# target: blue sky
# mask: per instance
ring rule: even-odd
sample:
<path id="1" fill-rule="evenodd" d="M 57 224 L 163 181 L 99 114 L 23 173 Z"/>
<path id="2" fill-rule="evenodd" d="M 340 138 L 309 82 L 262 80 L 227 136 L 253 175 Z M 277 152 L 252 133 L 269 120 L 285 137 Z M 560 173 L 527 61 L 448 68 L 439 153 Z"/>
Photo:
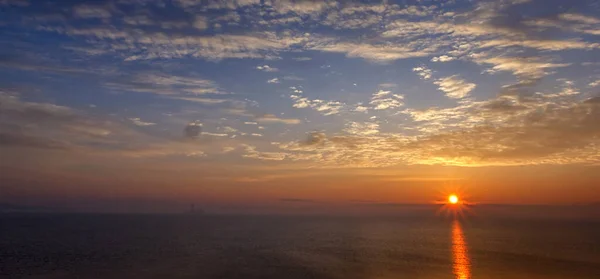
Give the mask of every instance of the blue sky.
<path id="1" fill-rule="evenodd" d="M 20 158 L 2 167 L 38 172 L 42 168 L 59 174 L 82 162 L 101 170 L 115 162 L 125 169 L 144 162 L 181 169 L 222 170 L 217 179 L 231 178 L 232 183 L 273 179 L 275 170 L 290 171 L 408 168 L 412 166 L 470 167 L 596 165 L 600 160 L 600 111 L 598 107 L 600 80 L 600 3 L 596 1 L 551 1 L 529 0 L 480 1 L 286 1 L 250 0 L 226 1 L 173 0 L 57 1 L 0 0 L 0 142 L 7 158 Z M 237 173 L 225 171 L 232 166 L 241 168 Z"/>

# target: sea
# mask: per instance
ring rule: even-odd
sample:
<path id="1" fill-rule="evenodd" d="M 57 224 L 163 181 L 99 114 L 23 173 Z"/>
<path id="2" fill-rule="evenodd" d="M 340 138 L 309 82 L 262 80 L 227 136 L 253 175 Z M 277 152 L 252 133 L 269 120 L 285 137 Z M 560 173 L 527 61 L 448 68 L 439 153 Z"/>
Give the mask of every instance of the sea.
<path id="1" fill-rule="evenodd" d="M 36 214 L 0 216 L 0 278 L 184 278 L 289 279 L 302 278 L 325 279 L 373 279 L 410 278 L 441 279 L 445 278 L 518 279 L 600 278 L 600 221 L 511 218 L 476 218 L 405 216 L 263 216 L 203 215 Z"/>

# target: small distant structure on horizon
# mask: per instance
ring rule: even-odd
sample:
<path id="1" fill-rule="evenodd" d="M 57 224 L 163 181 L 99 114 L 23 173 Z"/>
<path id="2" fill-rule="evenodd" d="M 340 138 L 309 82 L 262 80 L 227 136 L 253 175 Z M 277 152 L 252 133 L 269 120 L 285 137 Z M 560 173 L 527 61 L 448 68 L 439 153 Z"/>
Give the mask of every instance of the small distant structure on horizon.
<path id="1" fill-rule="evenodd" d="M 191 205 L 190 203 L 190 208 L 188 212 L 188 214 L 195 215 L 201 215 L 205 214 L 204 210 L 200 209 L 197 209 L 194 203 L 192 203 Z"/>

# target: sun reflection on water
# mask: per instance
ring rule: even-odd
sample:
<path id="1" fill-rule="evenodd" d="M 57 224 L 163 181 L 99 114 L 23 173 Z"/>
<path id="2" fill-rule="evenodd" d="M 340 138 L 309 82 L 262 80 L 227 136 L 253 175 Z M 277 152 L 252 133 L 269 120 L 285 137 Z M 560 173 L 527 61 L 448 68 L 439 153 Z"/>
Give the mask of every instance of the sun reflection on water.
<path id="1" fill-rule="evenodd" d="M 470 270 L 471 266 L 470 257 L 469 259 L 467 244 L 459 221 L 455 219 L 452 225 L 452 244 L 453 266 L 453 271 L 456 279 L 467 279 L 471 278 Z"/>

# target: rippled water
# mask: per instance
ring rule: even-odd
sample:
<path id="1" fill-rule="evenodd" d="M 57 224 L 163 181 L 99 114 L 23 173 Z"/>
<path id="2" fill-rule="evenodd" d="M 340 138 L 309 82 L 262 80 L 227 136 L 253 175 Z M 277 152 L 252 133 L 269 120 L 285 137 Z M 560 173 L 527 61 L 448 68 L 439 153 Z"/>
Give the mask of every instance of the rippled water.
<path id="1" fill-rule="evenodd" d="M 153 216 L 85 215 L 55 216 L 0 216 L 0 277 L 7 278 L 315 278 L 534 278 L 600 278 L 600 223 L 576 221 L 509 220 L 474 219 L 459 221 L 436 218 L 400 218 L 266 217 L 222 216 Z"/>

